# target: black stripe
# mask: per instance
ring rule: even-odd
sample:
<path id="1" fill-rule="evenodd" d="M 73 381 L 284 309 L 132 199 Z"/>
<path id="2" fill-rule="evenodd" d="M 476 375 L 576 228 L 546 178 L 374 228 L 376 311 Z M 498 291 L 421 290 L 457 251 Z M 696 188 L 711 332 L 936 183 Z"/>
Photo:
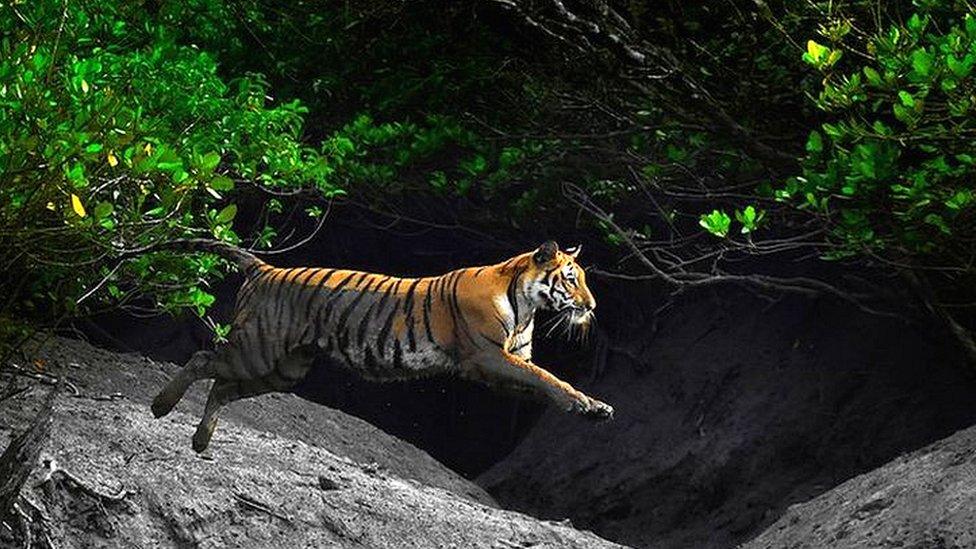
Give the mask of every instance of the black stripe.
<path id="1" fill-rule="evenodd" d="M 327 298 L 334 289 L 330 289 L 328 293 L 320 291 L 325 287 L 328 282 L 337 271 L 337 269 L 328 269 L 322 278 L 316 286 L 312 297 L 315 301 L 314 306 L 316 310 L 313 316 L 318 317 L 318 312 L 321 307 L 323 302 L 327 301 Z"/>
<path id="2" fill-rule="evenodd" d="M 369 282 L 364 288 L 358 291 L 360 292 L 342 312 L 335 328 L 336 331 L 343 331 L 348 320 L 353 311 L 366 296 L 370 294 L 370 289 L 377 280 L 375 279 Z"/>
<path id="3" fill-rule="evenodd" d="M 454 279 L 448 281 L 443 285 L 446 286 L 451 285 L 451 294 L 445 300 L 442 291 L 441 298 L 443 299 L 448 311 L 451 315 L 451 333 L 454 334 L 454 343 L 455 347 L 459 343 L 461 338 L 458 335 L 459 324 L 456 309 L 455 311 L 454 304 L 450 298 L 453 297 L 457 298 L 456 287 L 459 276 L 454 276 Z M 454 275 L 457 271 L 450 274 Z"/>
<path id="4" fill-rule="evenodd" d="M 238 297 L 238 307 L 240 307 L 247 304 L 257 288 L 268 283 L 267 279 L 273 271 L 269 270 L 261 273 L 252 279 L 246 280 L 243 285 L 241 294 Z"/>
<path id="5" fill-rule="evenodd" d="M 398 279 L 396 282 L 389 284 L 382 297 L 380 300 L 376 314 L 378 315 L 382 312 L 386 305 L 391 295 L 399 285 L 400 281 Z M 390 276 L 385 279 L 389 280 Z"/>
<path id="6" fill-rule="evenodd" d="M 344 332 L 337 336 L 336 340 L 337 347 L 346 361 L 350 369 L 355 369 L 356 365 L 349 354 L 347 350 L 348 344 L 348 333 Z"/>
<path id="7" fill-rule="evenodd" d="M 293 318 L 289 319 L 292 324 L 299 322 L 303 319 L 307 319 L 304 314 L 299 314 L 300 308 L 299 299 L 305 288 L 304 283 L 315 272 L 314 268 L 307 267 L 298 270 L 290 282 L 290 286 L 288 290 L 289 294 L 287 301 L 291 306 Z M 289 352 L 293 342 L 292 337 L 295 331 L 295 326 L 287 326 L 284 331 L 283 346 L 284 352 Z M 298 282 L 301 277 L 303 282 Z M 281 317 L 286 316 L 282 313 Z"/>
<path id="8" fill-rule="evenodd" d="M 411 352 L 416 351 L 416 343 L 414 331 L 414 292 L 421 279 L 416 279 L 409 287 L 404 303 L 404 311 L 406 316 L 405 321 L 407 329 L 408 345 Z"/>
<path id="9" fill-rule="evenodd" d="M 290 283 L 295 282 L 298 278 L 307 272 L 312 271 L 314 272 L 312 267 L 304 267 L 302 268 L 298 268 L 293 274 L 290 280 L 285 280 Z"/>
<path id="10" fill-rule="evenodd" d="M 360 275 L 359 279 L 354 283 L 354 288 L 358 288 L 369 275 L 370 277 L 370 273 L 366 272 L 362 272 Z"/>
<path id="11" fill-rule="evenodd" d="M 530 338 L 525 341 L 510 349 L 510 352 L 515 352 L 522 349 L 527 346 L 532 342 L 532 338 Z"/>
<path id="12" fill-rule="evenodd" d="M 504 348 L 503 344 L 486 335 L 482 333 L 479 333 L 479 335 L 486 340 L 500 348 Z"/>
<path id="13" fill-rule="evenodd" d="M 282 273 L 281 279 L 270 281 L 272 285 L 272 293 L 270 297 L 271 303 L 275 304 L 280 297 L 281 292 L 285 286 L 285 281 L 290 274 L 291 269 L 283 269 L 278 272 Z"/>
<path id="14" fill-rule="evenodd" d="M 394 306 L 391 310 L 380 331 L 377 342 L 377 349 L 381 357 L 384 356 L 385 342 L 389 336 L 394 318 L 398 310 L 398 307 Z M 399 285 L 400 281 L 395 284 Z"/>
<path id="15" fill-rule="evenodd" d="M 460 327 L 463 331 L 464 334 L 472 344 L 476 344 L 470 332 L 467 321 L 459 305 L 457 294 L 457 289 L 461 276 L 460 274 L 454 279 L 454 283 L 451 291 L 452 295 L 452 302 L 453 314 L 456 323 L 460 319 Z"/>
<path id="16" fill-rule="evenodd" d="M 366 312 L 361 319 L 358 328 L 357 338 L 358 346 L 362 347 L 364 343 L 367 328 L 370 320 L 381 313 L 390 294 L 395 286 L 395 284 L 389 284 L 380 300 L 374 302 Z M 392 278 L 386 275 L 376 286 L 376 291 L 385 282 Z"/>
<path id="17" fill-rule="evenodd" d="M 244 309 L 250 304 L 250 298 L 254 295 L 256 284 L 252 281 L 246 281 L 239 291 L 236 302 L 235 308 L 236 312 Z"/>
<path id="18" fill-rule="evenodd" d="M 281 323 L 284 316 L 282 313 L 283 304 L 285 300 L 282 294 L 290 288 L 290 280 L 299 273 L 302 269 L 287 269 L 285 274 L 277 284 L 274 294 L 271 299 L 271 304 L 273 308 L 274 334 L 277 335 L 282 333 L 282 328 Z M 282 343 L 280 340 L 276 340 Z"/>
<path id="19" fill-rule="evenodd" d="M 299 294 L 308 288 L 307 284 L 308 280 L 312 278 L 320 270 L 316 268 L 312 268 L 307 271 L 298 283 L 301 288 Z"/>
<path id="20" fill-rule="evenodd" d="M 318 284 L 316 289 L 320 289 L 330 280 L 332 276 L 338 269 L 328 269 L 325 274 Z"/>
<path id="21" fill-rule="evenodd" d="M 351 273 L 338 284 L 334 287 L 331 290 L 327 297 L 325 306 L 319 312 L 316 323 L 321 325 L 327 322 L 331 315 L 331 312 L 339 296 L 341 296 L 343 288 L 345 287 L 356 274 L 357 273 Z"/>
<path id="22" fill-rule="evenodd" d="M 496 312 L 495 315 L 496 322 L 497 321 L 503 329 L 504 333 L 505 333 L 506 337 L 510 334 L 509 329 L 506 322 L 504 318 Z"/>
<path id="23" fill-rule="evenodd" d="M 428 286 L 423 307 L 423 317 L 427 340 L 436 346 L 437 344 L 433 336 L 430 321 L 431 309 L 433 292 L 433 287 L 437 280 L 433 280 Z"/>
<path id="24" fill-rule="evenodd" d="M 375 375 L 377 373 L 381 371 L 381 368 L 373 354 L 372 349 L 368 346 L 366 346 L 363 351 L 364 353 L 364 357 L 363 366 L 366 371 L 371 373 Z M 381 377 L 380 375 L 375 377 Z"/>
<path id="25" fill-rule="evenodd" d="M 446 288 L 449 283 L 450 277 L 456 274 L 456 271 L 443 275 L 439 281 L 439 290 L 441 302 L 446 300 L 445 293 Z"/>
<path id="26" fill-rule="evenodd" d="M 518 282 L 525 269 L 519 269 L 513 276 L 508 285 L 506 293 L 509 303 L 514 315 L 514 325 L 516 330 L 520 322 L 517 291 Z"/>
<path id="27" fill-rule="evenodd" d="M 269 353 L 270 351 L 270 334 L 266 331 L 265 320 L 266 315 L 262 314 L 258 316 L 257 325 L 259 341 L 258 351 L 264 365 L 271 369 L 275 368 L 272 362 L 272 358 Z M 253 376 L 257 373 L 252 368 L 250 372 Z M 250 361 L 245 361 L 245 364 L 254 364 Z M 246 331 L 243 335 L 247 335 Z"/>
<path id="28" fill-rule="evenodd" d="M 318 320 L 322 305 L 326 299 L 322 299 L 329 294 L 323 294 L 320 290 L 330 279 L 337 269 L 328 269 L 325 273 L 317 285 L 311 297 L 312 303 L 307 312 L 310 319 L 314 319 L 312 322 L 314 326 L 314 338 L 317 343 L 321 336 L 321 326 Z"/>
<path id="29" fill-rule="evenodd" d="M 401 345 L 399 339 L 395 339 L 394 342 L 393 365 L 395 369 L 403 369 L 403 353 Z"/>

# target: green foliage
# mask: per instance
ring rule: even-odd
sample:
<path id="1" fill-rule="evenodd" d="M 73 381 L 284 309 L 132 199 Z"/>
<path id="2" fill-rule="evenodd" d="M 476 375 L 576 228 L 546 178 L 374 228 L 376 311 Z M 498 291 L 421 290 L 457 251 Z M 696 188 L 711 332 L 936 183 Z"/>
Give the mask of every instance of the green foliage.
<path id="1" fill-rule="evenodd" d="M 120 264 L 112 260 L 120 248 L 136 249 L 177 237 L 208 236 L 236 243 L 241 240 L 234 227 L 240 199 L 253 200 L 253 190 L 315 189 L 323 199 L 343 195 L 345 186 L 368 176 L 344 168 L 340 143 L 351 140 L 340 132 L 320 147 L 303 141 L 303 119 L 309 110 L 297 100 L 274 102 L 269 82 L 257 72 L 227 77 L 219 74 L 216 56 L 187 42 L 188 37 L 208 36 L 215 40 L 227 38 L 226 8 L 218 3 L 168 2 L 161 14 L 153 14 L 142 5 L 125 2 L 62 2 L 44 0 L 0 6 L 0 258 L 4 267 L 0 315 L 47 322 L 113 305 L 153 305 L 173 311 L 186 307 L 203 316 L 214 299 L 205 289 L 209 280 L 220 275 L 220 262 L 214 257 L 155 254 Z M 266 225 L 256 237 L 259 244 L 270 245 L 276 232 Z M 345 129 L 361 138 L 370 122 Z M 173 16 L 182 9 L 196 12 L 190 20 Z M 367 138 L 360 151 L 365 154 L 373 144 Z"/>
<path id="2" fill-rule="evenodd" d="M 723 238 L 728 236 L 731 226 L 731 217 L 726 213 L 719 210 L 713 210 L 711 213 L 702 215 L 699 222 L 702 227 L 715 236 Z"/>
<path id="3" fill-rule="evenodd" d="M 828 120 L 808 138 L 802 174 L 790 179 L 778 196 L 823 215 L 828 221 L 836 256 L 868 251 L 900 259 L 948 254 L 973 230 L 972 189 L 976 168 L 972 154 L 976 146 L 974 105 L 976 50 L 976 17 L 966 5 L 922 4 L 904 23 L 890 22 L 867 36 L 852 34 L 834 43 L 834 51 L 851 50 L 862 54 L 845 56 L 842 63 L 814 62 L 828 55 L 816 47 L 802 56 L 822 73 L 822 86 L 815 99 L 817 107 L 828 114 Z M 834 24 L 848 16 L 838 14 Z"/>
<path id="4" fill-rule="evenodd" d="M 614 50 L 584 39 L 570 56 L 565 42 L 534 34 L 512 38 L 510 26 L 465 4 L 368 2 L 344 5 L 213 0 L 180 0 L 150 3 L 36 0 L 0 6 L 0 297 L 0 316 L 49 321 L 118 305 L 205 314 L 213 299 L 208 286 L 227 267 L 216 257 L 167 253 L 145 254 L 120 264 L 117 251 L 193 235 L 272 247 L 295 211 L 320 220 L 333 197 L 400 217 L 445 225 L 444 216 L 484 233 L 589 230 L 613 248 L 632 239 L 655 250 L 675 269 L 699 269 L 711 246 L 722 250 L 721 258 L 813 245 L 831 260 L 869 255 L 908 264 L 932 257 L 944 265 L 968 256 L 974 204 L 973 67 L 976 63 L 976 20 L 964 3 L 904 2 L 881 5 L 861 0 L 824 3 L 750 2 L 618 5 L 635 37 L 667 53 L 640 70 L 622 69 Z M 582 216 L 586 202 L 598 205 L 602 215 Z M 567 201 L 567 184 L 587 200 Z"/>

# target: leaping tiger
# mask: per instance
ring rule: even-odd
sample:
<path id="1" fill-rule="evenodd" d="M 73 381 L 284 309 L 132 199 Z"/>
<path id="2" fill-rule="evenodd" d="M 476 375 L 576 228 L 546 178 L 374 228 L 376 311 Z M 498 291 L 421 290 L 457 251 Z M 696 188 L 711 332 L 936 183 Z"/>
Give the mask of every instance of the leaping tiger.
<path id="1" fill-rule="evenodd" d="M 294 387 L 305 376 L 320 352 L 373 381 L 401 380 L 449 372 L 495 387 L 524 392 L 591 419 L 611 419 L 614 411 L 610 405 L 590 397 L 530 361 L 535 311 L 545 308 L 566 316 L 562 319 L 584 329 L 592 319 L 595 302 L 576 259 L 580 248 L 563 251 L 552 241 L 498 264 L 460 269 L 435 277 L 403 278 L 349 270 L 325 268 L 275 268 L 247 252 L 228 244 L 206 240 L 188 240 L 171 242 L 166 248 L 187 248 L 217 253 L 236 263 L 246 277 L 238 293 L 233 322 L 226 343 L 213 351 L 199 350 L 153 400 L 152 412 L 158 419 L 171 411 L 193 382 L 210 377 L 214 379 L 201 421 L 193 437 L 193 449 L 200 453 L 209 445 L 221 407 L 235 400 Z"/>

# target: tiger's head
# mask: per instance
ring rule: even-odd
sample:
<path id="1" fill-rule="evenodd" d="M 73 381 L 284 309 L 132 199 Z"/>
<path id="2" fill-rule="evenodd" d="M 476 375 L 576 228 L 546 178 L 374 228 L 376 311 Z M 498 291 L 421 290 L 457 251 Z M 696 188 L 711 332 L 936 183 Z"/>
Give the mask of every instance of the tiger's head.
<path id="1" fill-rule="evenodd" d="M 557 313 L 561 320 L 568 321 L 570 325 L 588 325 L 594 316 L 593 311 L 596 306 L 595 299 L 586 284 L 586 274 L 576 261 L 581 249 L 580 245 L 561 252 L 556 242 L 548 240 L 531 253 L 530 266 L 526 272 L 527 278 L 526 292 L 529 298 L 537 307 Z"/>

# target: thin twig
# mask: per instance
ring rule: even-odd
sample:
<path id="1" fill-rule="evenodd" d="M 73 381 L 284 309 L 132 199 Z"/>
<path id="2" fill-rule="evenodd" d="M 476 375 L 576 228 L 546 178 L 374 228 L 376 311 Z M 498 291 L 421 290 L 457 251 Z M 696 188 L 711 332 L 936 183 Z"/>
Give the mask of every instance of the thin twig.
<path id="1" fill-rule="evenodd" d="M 271 509 L 267 506 L 244 494 L 238 493 L 233 494 L 238 501 L 247 507 L 262 512 L 280 519 L 281 520 L 289 523 L 294 522 L 292 518 L 277 512 Z"/>

